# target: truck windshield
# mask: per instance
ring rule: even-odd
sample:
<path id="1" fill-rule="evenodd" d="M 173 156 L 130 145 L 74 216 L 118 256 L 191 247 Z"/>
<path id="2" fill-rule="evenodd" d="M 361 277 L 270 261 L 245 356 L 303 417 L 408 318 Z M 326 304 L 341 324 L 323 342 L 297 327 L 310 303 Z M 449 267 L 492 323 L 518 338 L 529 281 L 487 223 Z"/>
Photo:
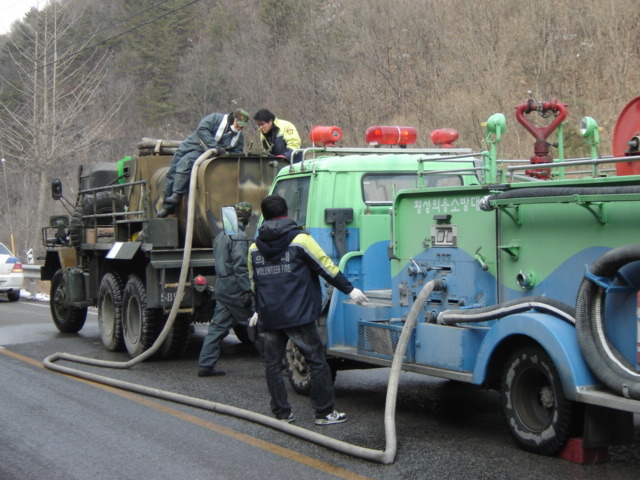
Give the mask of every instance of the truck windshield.
<path id="1" fill-rule="evenodd" d="M 273 190 L 273 194 L 277 194 L 286 199 L 289 211 L 289 217 L 293 219 L 298 225 L 302 226 L 306 224 L 306 217 L 310 183 L 310 176 L 304 176 L 306 177 L 290 178 L 278 182 Z"/>
<path id="2" fill-rule="evenodd" d="M 414 173 L 376 173 L 363 175 L 362 180 L 363 197 L 366 204 L 391 204 L 396 192 L 403 189 L 417 188 L 417 175 Z M 463 184 L 460 175 L 427 175 L 425 184 L 427 187 L 446 186 L 458 186 Z"/>

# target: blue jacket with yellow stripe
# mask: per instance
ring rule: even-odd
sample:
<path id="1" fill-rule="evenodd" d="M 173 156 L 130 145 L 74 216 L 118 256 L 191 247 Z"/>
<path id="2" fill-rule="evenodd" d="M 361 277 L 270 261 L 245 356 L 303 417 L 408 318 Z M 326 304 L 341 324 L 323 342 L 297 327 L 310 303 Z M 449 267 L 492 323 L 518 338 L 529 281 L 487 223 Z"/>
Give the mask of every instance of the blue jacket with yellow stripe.
<path id="1" fill-rule="evenodd" d="M 349 293 L 355 288 L 309 234 L 288 217 L 284 217 L 265 221 L 259 230 L 257 240 L 249 247 L 248 262 L 249 272 L 256 301 L 256 308 L 263 330 L 285 329 L 303 325 L 316 321 L 320 316 L 322 304 L 319 276 L 344 293 Z"/>

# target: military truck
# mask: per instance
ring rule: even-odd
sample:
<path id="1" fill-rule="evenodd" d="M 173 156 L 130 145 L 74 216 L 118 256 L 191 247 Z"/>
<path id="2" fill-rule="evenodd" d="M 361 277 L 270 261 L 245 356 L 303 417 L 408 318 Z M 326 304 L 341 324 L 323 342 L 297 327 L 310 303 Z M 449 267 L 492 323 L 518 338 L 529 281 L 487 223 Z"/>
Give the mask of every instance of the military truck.
<path id="1" fill-rule="evenodd" d="M 183 256 L 189 195 L 195 195 L 194 220 L 186 289 L 173 325 L 158 353 L 163 358 L 179 357 L 185 352 L 193 323 L 209 323 L 215 303 L 213 284 L 216 274 L 211 241 L 221 229 L 220 207 L 246 200 L 254 206 L 255 215 L 247 230 L 249 235 L 254 233 L 261 200 L 268 190 L 277 171 L 284 165 L 283 159 L 266 156 L 228 154 L 204 160 L 197 170 L 196 188 L 183 198 L 176 215 L 163 219 L 156 218 L 157 211 L 161 208 L 165 179 L 172 156 L 180 142 L 160 140 L 145 140 L 138 145 L 138 154 L 113 163 L 99 162 L 80 169 L 76 202 L 70 203 L 70 215 L 55 215 L 43 230 L 43 242 L 46 248 L 46 255 L 40 278 L 51 281 L 50 306 L 53 321 L 59 332 L 76 333 L 84 327 L 88 307 L 97 307 L 100 335 L 105 348 L 112 351 L 125 349 L 134 358 L 152 346 L 164 326 L 176 295 Z M 54 199 L 64 201 L 61 181 L 53 180 L 52 195 Z M 244 342 L 249 342 L 245 329 L 237 328 L 234 333 Z"/>

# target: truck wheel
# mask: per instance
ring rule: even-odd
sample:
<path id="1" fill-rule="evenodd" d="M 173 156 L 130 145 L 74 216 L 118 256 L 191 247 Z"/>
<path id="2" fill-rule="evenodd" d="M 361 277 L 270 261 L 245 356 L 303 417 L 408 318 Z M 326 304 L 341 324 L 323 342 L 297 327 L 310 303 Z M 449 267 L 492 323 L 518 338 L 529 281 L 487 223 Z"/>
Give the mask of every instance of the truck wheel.
<path id="1" fill-rule="evenodd" d="M 311 387 L 310 382 L 311 377 L 309 368 L 306 360 L 299 350 L 290 339 L 287 344 L 285 361 L 286 363 L 286 373 L 293 388 L 298 394 L 309 396 Z M 335 382 L 337 370 L 330 364 L 332 382 Z"/>
<path id="2" fill-rule="evenodd" d="M 509 360 L 503 372 L 501 398 L 503 411 L 511 436 L 519 447 L 526 451 L 543 455 L 556 455 L 570 437 L 575 408 L 575 404 L 564 396 L 562 384 L 552 360 L 542 348 L 529 347 L 518 350 Z"/>
<path id="3" fill-rule="evenodd" d="M 131 275 L 128 280 L 124 288 L 123 299 L 122 322 L 124 342 L 126 349 L 133 359 L 148 349 L 155 341 L 159 333 L 159 327 L 161 324 L 161 310 L 147 308 L 146 288 L 142 280 L 136 275 Z"/>
<path id="4" fill-rule="evenodd" d="M 74 306 L 70 305 L 65 292 L 65 278 L 62 270 L 57 270 L 51 281 L 50 296 L 50 309 L 53 321 L 57 329 L 62 333 L 76 333 L 82 329 L 85 323 L 87 312 L 87 308 Z"/>
<path id="5" fill-rule="evenodd" d="M 181 358 L 184 354 L 188 346 L 191 323 L 189 314 L 178 314 L 175 319 L 174 323 L 166 338 L 162 344 L 159 351 L 161 358 L 168 359 L 174 359 Z"/>
<path id="6" fill-rule="evenodd" d="M 98 322 L 101 339 L 103 344 L 108 351 L 121 351 L 124 347 L 122 323 L 123 282 L 117 274 L 113 273 L 107 273 L 102 279 L 99 290 L 98 313 Z"/>
<path id="7" fill-rule="evenodd" d="M 17 290 L 15 290 L 7 292 L 7 296 L 9 301 L 12 302 L 18 301 L 20 297 L 20 294 L 21 290 L 19 289 Z"/>

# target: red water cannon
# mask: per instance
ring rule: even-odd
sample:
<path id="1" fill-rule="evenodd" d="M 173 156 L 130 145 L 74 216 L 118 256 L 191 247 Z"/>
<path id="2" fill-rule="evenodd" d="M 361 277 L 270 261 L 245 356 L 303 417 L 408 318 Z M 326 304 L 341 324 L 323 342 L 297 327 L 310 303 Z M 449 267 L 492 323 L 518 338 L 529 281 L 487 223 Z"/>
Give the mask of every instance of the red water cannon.
<path id="1" fill-rule="evenodd" d="M 323 147 L 323 146 L 332 147 L 343 138 L 343 132 L 338 126 L 314 126 L 310 132 L 309 137 L 310 140 L 314 146 Z"/>
<path id="2" fill-rule="evenodd" d="M 448 128 L 444 128 L 440 129 L 435 129 L 431 131 L 430 137 L 431 141 L 436 145 L 443 148 L 452 148 L 454 142 L 458 139 L 459 135 L 458 131 L 454 129 Z"/>
<path id="3" fill-rule="evenodd" d="M 548 101 L 539 102 L 533 99 L 530 99 L 523 104 L 516 106 L 516 118 L 523 127 L 533 135 L 535 139 L 534 148 L 534 154 L 530 159 L 531 164 L 548 163 L 552 162 L 552 158 L 549 155 L 549 145 L 558 146 L 549 143 L 546 139 L 551 135 L 567 116 L 566 104 L 560 102 L 555 99 Z M 554 119 L 547 127 L 537 127 L 532 125 L 524 115 L 535 111 L 545 118 L 554 115 Z M 531 169 L 524 172 L 531 177 L 541 179 L 550 179 L 550 169 Z"/>

